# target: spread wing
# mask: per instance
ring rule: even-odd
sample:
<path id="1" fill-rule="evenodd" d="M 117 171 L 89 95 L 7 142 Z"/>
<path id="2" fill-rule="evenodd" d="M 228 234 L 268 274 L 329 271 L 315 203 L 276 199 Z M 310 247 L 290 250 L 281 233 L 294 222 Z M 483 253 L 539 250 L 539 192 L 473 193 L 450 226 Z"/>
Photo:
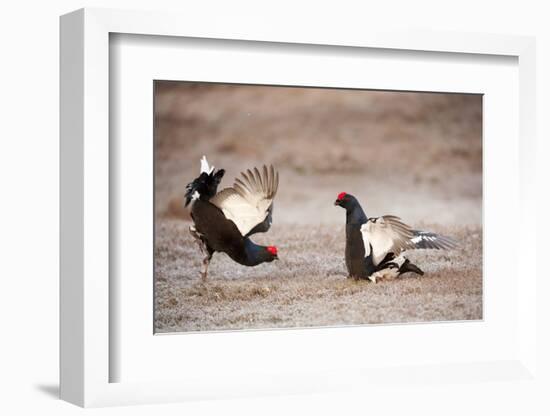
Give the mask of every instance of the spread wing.
<path id="1" fill-rule="evenodd" d="M 261 172 L 256 168 L 241 173 L 242 178 L 236 178 L 233 186 L 229 188 L 224 189 L 209 200 L 210 202 L 222 210 L 226 218 L 234 222 L 241 233 L 245 237 L 258 232 L 266 232 L 270 227 L 273 208 L 273 200 L 277 192 L 279 181 L 279 176 L 272 166 L 268 168 L 264 165 Z"/>
<path id="2" fill-rule="evenodd" d="M 414 236 L 411 240 L 411 248 L 418 249 L 454 249 L 458 247 L 457 242 L 451 238 L 431 232 L 415 230 L 413 230 Z"/>
<path id="3" fill-rule="evenodd" d="M 374 265 L 377 266 L 385 257 L 389 253 L 393 253 L 397 256 L 402 251 L 412 247 L 411 240 L 414 236 L 414 232 L 412 228 L 401 221 L 399 217 L 389 215 L 375 218 L 370 218 L 366 223 L 362 225 L 361 230 L 366 250 L 366 256 L 371 254 L 369 248 L 372 247 L 372 257 Z"/>
<path id="4" fill-rule="evenodd" d="M 374 266 L 378 265 L 388 253 L 393 253 L 396 257 L 403 251 L 409 249 L 453 249 L 458 247 L 458 244 L 451 238 L 430 232 L 414 230 L 408 225 L 402 222 L 398 216 L 387 215 L 376 218 L 370 218 L 366 223 L 362 225 L 361 230 L 366 251 L 366 256 L 370 255 L 370 249 L 372 246 L 372 255 Z"/>

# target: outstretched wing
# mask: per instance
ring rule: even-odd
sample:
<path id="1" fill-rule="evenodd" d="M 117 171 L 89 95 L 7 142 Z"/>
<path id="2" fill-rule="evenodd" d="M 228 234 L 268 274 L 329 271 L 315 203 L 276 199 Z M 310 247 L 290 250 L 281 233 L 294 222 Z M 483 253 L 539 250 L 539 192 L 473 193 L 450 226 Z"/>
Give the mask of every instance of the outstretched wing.
<path id="1" fill-rule="evenodd" d="M 401 221 L 400 218 L 392 215 L 388 215 L 370 219 L 361 226 L 361 230 L 366 251 L 365 256 L 372 254 L 373 264 L 376 266 L 385 258 L 388 253 L 392 253 L 397 256 L 402 251 L 412 247 L 411 240 L 414 236 L 414 230 L 409 226 Z M 372 253 L 370 253 L 369 247 L 372 247 Z"/>
<path id="2" fill-rule="evenodd" d="M 272 166 L 268 168 L 264 165 L 261 172 L 256 168 L 241 173 L 242 178 L 236 178 L 233 186 L 229 188 L 224 189 L 213 197 L 210 202 L 222 210 L 226 218 L 234 222 L 241 233 L 245 237 L 258 232 L 265 232 L 270 228 L 271 222 L 271 216 L 273 209 L 273 200 L 277 192 L 279 181 L 279 176 Z"/>
<path id="3" fill-rule="evenodd" d="M 430 232 L 414 230 L 408 225 L 402 222 L 399 217 L 388 215 L 377 218 L 370 218 L 366 223 L 362 225 L 361 230 L 366 251 L 366 256 L 370 255 L 370 247 L 372 247 L 372 258 L 375 266 L 379 264 L 389 252 L 397 256 L 404 250 L 417 249 L 455 249 L 459 245 L 451 238 Z"/>
<path id="4" fill-rule="evenodd" d="M 413 230 L 414 235 L 411 241 L 411 248 L 416 249 L 454 249 L 458 247 L 457 242 L 449 237 L 444 236 L 431 232 L 421 231 L 417 230 Z"/>

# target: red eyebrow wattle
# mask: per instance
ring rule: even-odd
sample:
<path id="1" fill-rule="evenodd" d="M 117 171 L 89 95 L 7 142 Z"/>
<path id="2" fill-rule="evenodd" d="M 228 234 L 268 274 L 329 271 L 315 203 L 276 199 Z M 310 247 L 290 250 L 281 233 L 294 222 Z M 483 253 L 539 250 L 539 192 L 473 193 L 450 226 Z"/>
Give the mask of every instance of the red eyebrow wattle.
<path id="1" fill-rule="evenodd" d="M 341 200 L 346 196 L 346 192 L 342 192 L 339 194 L 338 195 L 337 199 L 340 200 Z"/>

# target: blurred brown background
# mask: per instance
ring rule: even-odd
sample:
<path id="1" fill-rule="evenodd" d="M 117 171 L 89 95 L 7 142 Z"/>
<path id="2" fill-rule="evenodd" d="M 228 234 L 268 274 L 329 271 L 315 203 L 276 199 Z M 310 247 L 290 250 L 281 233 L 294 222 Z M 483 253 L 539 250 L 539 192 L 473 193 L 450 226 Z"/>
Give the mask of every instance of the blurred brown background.
<path id="1" fill-rule="evenodd" d="M 275 223 L 312 223 L 341 222 L 341 214 L 331 205 L 339 191 L 345 191 L 357 196 L 370 216 L 394 213 L 409 221 L 425 221 L 449 224 L 460 223 L 481 224 L 482 168 L 482 99 L 480 95 L 420 93 L 187 83 L 177 82 L 157 82 L 155 107 L 156 185 L 156 212 L 159 217 L 186 217 L 186 212 L 180 208 L 184 186 L 199 174 L 199 158 L 204 154 L 212 164 L 227 170 L 222 186 L 230 186 L 234 178 L 242 169 L 271 163 L 280 171 L 281 183 L 277 197 Z"/>
<path id="2" fill-rule="evenodd" d="M 482 318 L 482 99 L 481 95 L 420 93 L 165 82 L 155 82 L 155 328 L 157 332 L 287 327 L 477 319 Z M 189 234 L 190 217 L 183 205 L 184 186 L 198 175 L 201 155 L 206 155 L 210 163 L 227 171 L 219 189 L 230 185 L 241 170 L 272 163 L 280 172 L 280 187 L 276 197 L 272 229 L 267 233 L 252 236 L 255 243 L 278 246 L 280 261 L 249 268 L 237 264 L 223 254 L 214 254 L 206 284 L 199 278 L 202 256 Z M 356 195 L 369 216 L 395 214 L 414 227 L 444 233 L 456 239 L 462 248 L 451 251 L 412 251 L 405 254 L 427 273 L 421 278 L 409 277 L 375 284 L 347 279 L 344 262 L 344 211 L 332 204 L 341 190 Z"/>

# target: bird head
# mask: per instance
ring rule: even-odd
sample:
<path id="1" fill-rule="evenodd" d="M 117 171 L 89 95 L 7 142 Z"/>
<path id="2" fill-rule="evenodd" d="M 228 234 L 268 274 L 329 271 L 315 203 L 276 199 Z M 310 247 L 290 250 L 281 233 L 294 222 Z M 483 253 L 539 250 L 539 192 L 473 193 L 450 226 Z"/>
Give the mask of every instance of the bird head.
<path id="1" fill-rule="evenodd" d="M 334 203 L 335 206 L 340 206 L 345 209 L 347 210 L 353 208 L 353 207 L 356 203 L 356 198 L 352 195 L 345 192 L 342 192 L 338 194 L 337 198 Z"/>
<path id="2" fill-rule="evenodd" d="M 277 247 L 275 246 L 268 246 L 265 248 L 268 255 L 267 261 L 270 262 L 274 260 L 278 260 L 278 254 Z"/>

